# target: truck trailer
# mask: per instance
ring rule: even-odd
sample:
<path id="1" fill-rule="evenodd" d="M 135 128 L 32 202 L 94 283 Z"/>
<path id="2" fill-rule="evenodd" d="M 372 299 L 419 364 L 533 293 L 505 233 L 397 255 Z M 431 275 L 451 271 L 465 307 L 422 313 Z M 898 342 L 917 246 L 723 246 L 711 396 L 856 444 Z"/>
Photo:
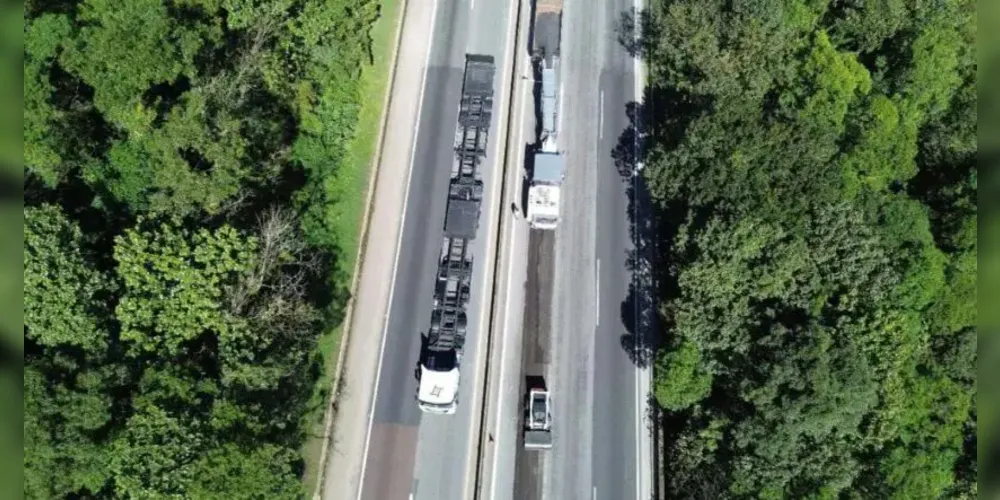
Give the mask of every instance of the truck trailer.
<path id="1" fill-rule="evenodd" d="M 526 215 L 531 228 L 543 230 L 554 230 L 558 226 L 561 212 L 561 191 L 565 170 L 565 158 L 559 150 L 558 128 L 560 65 L 560 46 L 562 11 L 562 0 L 537 0 L 534 16 L 534 36 L 532 46 L 532 63 L 536 84 L 536 115 L 540 120 L 539 134 L 536 138 L 528 189 Z"/>
<path id="2" fill-rule="evenodd" d="M 472 244 L 477 232 L 484 190 L 481 167 L 485 156 L 492 113 L 495 66 L 493 56 L 467 55 L 455 142 L 455 157 L 451 169 L 442 245 L 435 285 L 429 330 L 419 360 L 417 400 L 418 405 L 425 413 L 452 414 L 457 410 L 460 376 L 460 364 L 468 326 L 466 309 L 470 300 L 473 263 Z"/>

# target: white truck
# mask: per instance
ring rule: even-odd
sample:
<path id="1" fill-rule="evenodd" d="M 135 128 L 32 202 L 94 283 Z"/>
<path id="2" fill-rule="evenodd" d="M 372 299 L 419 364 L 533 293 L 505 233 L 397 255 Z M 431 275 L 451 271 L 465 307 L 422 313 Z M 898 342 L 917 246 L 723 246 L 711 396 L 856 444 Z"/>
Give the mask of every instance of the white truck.
<path id="1" fill-rule="evenodd" d="M 472 245 L 477 233 L 484 188 L 480 163 L 485 156 L 492 110 L 495 67 L 493 56 L 467 55 L 455 148 L 456 156 L 452 166 L 444 228 L 444 234 L 434 294 L 430 325 L 426 340 L 422 347 L 418 369 L 417 403 L 422 411 L 439 414 L 452 414 L 457 410 L 460 378 L 460 364 L 468 324 L 466 309 L 470 299 L 473 260 Z"/>
<path id="2" fill-rule="evenodd" d="M 550 449 L 553 442 L 551 432 L 550 396 L 548 391 L 541 387 L 530 388 L 525 408 L 524 445 L 527 450 L 535 450 Z"/>
<path id="3" fill-rule="evenodd" d="M 458 391 L 460 375 L 459 370 L 459 353 L 455 350 L 434 352 L 423 357 L 419 368 L 418 405 L 422 411 L 440 414 L 452 414 L 456 411 L 458 402 Z"/>
<path id="4" fill-rule="evenodd" d="M 561 190 L 565 169 L 565 157 L 559 152 L 558 127 L 560 65 L 559 47 L 561 32 L 562 0 L 538 0 L 536 3 L 532 60 L 536 83 L 540 78 L 540 85 L 536 85 L 536 114 L 541 120 L 540 134 L 537 138 L 529 180 L 526 213 L 530 228 L 542 230 L 553 230 L 558 227 L 561 210 Z"/>

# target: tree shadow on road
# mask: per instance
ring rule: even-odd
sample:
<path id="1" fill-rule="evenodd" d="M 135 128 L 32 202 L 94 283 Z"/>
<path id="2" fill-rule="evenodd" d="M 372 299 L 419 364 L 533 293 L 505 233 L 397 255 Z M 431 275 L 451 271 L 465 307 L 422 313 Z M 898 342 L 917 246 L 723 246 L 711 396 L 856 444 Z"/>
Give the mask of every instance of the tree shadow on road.
<path id="1" fill-rule="evenodd" d="M 621 319 L 627 331 L 621 337 L 621 346 L 637 366 L 648 367 L 652 363 L 661 340 L 657 315 L 658 296 L 656 291 L 660 281 L 655 264 L 658 260 L 659 250 L 657 232 L 660 211 L 653 202 L 643 170 L 649 159 L 650 134 L 644 127 L 650 107 L 633 101 L 626 104 L 625 110 L 629 125 L 621 133 L 611 153 L 613 164 L 626 192 L 629 231 L 632 247 L 624 256 L 626 267 L 632 276 L 627 295 L 621 303 Z M 642 102 L 649 102 L 648 89 Z"/>
<path id="2" fill-rule="evenodd" d="M 643 90 L 641 102 L 628 102 L 625 107 L 628 124 L 611 152 L 614 167 L 627 193 L 630 236 L 634 247 L 624 258 L 633 278 L 627 295 L 622 302 L 622 319 L 627 331 L 621 338 L 622 347 L 639 367 L 647 367 L 653 362 L 658 348 L 663 345 L 669 325 L 665 324 L 658 311 L 660 303 L 676 295 L 677 288 L 667 271 L 668 253 L 665 243 L 671 241 L 681 225 L 689 222 L 689 207 L 655 201 L 650 186 L 651 177 L 646 166 L 664 162 L 662 151 L 671 151 L 682 141 L 689 126 L 713 105 L 709 99 L 678 89 L 664 87 L 652 81 Z M 648 58 L 658 35 L 656 25 L 648 11 L 638 11 L 630 8 L 621 12 L 615 27 L 617 41 L 631 57 Z"/>
<path id="3" fill-rule="evenodd" d="M 621 338 L 621 344 L 633 362 L 642 367 L 648 367 L 652 361 L 659 342 L 656 317 L 656 290 L 657 282 L 653 266 L 657 250 L 655 234 L 656 216 L 641 168 L 643 163 L 643 139 L 637 132 L 638 117 L 641 112 L 639 105 L 633 102 L 628 105 L 626 111 L 631 125 L 620 135 L 618 144 L 612 153 L 616 169 L 626 189 L 629 230 L 632 246 L 625 256 L 625 264 L 632 277 L 628 292 L 621 305 L 621 319 L 627 331 Z"/>
<path id="4" fill-rule="evenodd" d="M 648 52 L 648 41 L 656 40 L 656 26 L 648 10 L 643 9 L 638 11 L 633 7 L 621 11 L 615 23 L 614 29 L 618 44 L 625 49 L 626 53 L 631 57 L 637 57 L 644 58 Z"/>
<path id="5" fill-rule="evenodd" d="M 625 264 L 631 275 L 628 292 L 621 304 L 621 318 L 627 332 L 620 337 L 621 346 L 638 367 L 648 367 L 653 361 L 659 342 L 656 317 L 655 279 L 653 264 L 656 250 L 655 225 L 655 215 L 642 169 L 645 163 L 649 137 L 643 129 L 644 115 L 648 108 L 637 102 L 633 101 L 626 104 L 625 110 L 629 125 L 621 134 L 611 154 L 616 171 L 626 191 L 629 228 L 632 247 L 625 255 Z M 642 57 L 645 53 L 642 35 L 651 24 L 645 11 L 637 11 L 633 8 L 621 12 L 615 26 L 617 41 L 630 57 Z"/>
<path id="6" fill-rule="evenodd" d="M 627 103 L 625 109 L 628 123 L 611 152 L 613 165 L 627 195 L 630 235 L 633 246 L 624 257 L 632 278 L 627 294 L 621 304 L 621 315 L 626 331 L 621 337 L 621 346 L 637 366 L 650 369 L 656 360 L 659 350 L 668 345 L 673 328 L 669 314 L 663 314 L 679 291 L 671 266 L 691 258 L 684 250 L 670 247 L 680 228 L 689 224 L 696 229 L 704 224 L 704 213 L 691 207 L 684 201 L 664 201 L 686 199 L 684 179 L 671 177 L 672 152 L 684 141 L 689 128 L 716 105 L 711 97 L 697 94 L 691 89 L 670 88 L 658 83 L 656 65 L 650 65 L 649 78 L 640 101 Z M 644 416 L 645 429 L 653 447 L 653 498 L 661 498 L 667 490 L 668 478 L 663 475 L 667 465 L 666 451 L 677 438 L 670 432 L 677 424 L 669 420 L 671 414 L 655 401 L 655 380 L 647 396 L 647 412 Z M 657 25 L 650 12 L 625 9 L 618 17 L 615 28 L 618 43 L 627 55 L 647 60 L 664 57 L 656 44 L 661 38 Z M 725 496 L 725 488 L 718 489 L 720 472 L 716 470 L 699 470 L 697 476 L 689 481 L 700 492 L 693 498 L 719 498 Z M 689 82 L 699 82 L 701 75 L 692 73 L 684 75 Z"/>

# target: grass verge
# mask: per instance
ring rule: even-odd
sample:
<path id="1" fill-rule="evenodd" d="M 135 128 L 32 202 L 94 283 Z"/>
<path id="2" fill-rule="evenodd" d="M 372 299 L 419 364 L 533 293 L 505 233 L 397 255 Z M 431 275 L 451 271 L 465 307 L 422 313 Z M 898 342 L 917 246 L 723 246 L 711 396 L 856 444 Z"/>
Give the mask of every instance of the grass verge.
<path id="1" fill-rule="evenodd" d="M 337 273 L 352 279 L 361 236 L 362 221 L 365 211 L 372 163 L 375 157 L 386 93 L 390 88 L 389 76 L 393 59 L 395 36 L 403 2 L 399 0 L 381 0 L 381 15 L 372 29 L 372 46 L 373 64 L 364 68 L 360 79 L 362 100 L 355 134 L 348 146 L 345 161 L 335 178 L 336 186 L 331 186 L 340 196 L 334 197 L 338 202 L 328 209 L 334 212 L 339 245 L 345 258 L 339 259 Z M 308 436 L 301 451 L 305 464 L 303 483 L 306 494 L 311 494 L 320 476 L 320 463 L 323 447 L 327 445 L 324 439 L 324 414 L 329 396 L 330 378 L 335 372 L 344 325 L 338 325 L 321 336 L 318 343 L 318 352 L 322 359 L 323 373 L 315 387 L 309 406 L 312 410 L 305 417 L 308 427 Z"/>

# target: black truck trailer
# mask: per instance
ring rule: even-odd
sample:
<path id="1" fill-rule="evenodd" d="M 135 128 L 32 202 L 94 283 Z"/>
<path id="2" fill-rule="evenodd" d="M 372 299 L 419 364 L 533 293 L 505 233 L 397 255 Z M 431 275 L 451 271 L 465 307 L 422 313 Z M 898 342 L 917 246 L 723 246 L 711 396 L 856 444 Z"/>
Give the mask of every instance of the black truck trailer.
<path id="1" fill-rule="evenodd" d="M 459 367 L 468 328 L 467 307 L 470 300 L 473 264 L 472 244 L 477 234 L 484 192 L 482 173 L 487 149 L 493 104 L 495 67 L 494 57 L 485 55 L 467 55 L 455 142 L 455 155 L 451 170 L 442 244 L 427 341 L 421 355 L 419 371 L 418 405 L 426 412 L 450 414 L 457 409 L 460 374 Z"/>

